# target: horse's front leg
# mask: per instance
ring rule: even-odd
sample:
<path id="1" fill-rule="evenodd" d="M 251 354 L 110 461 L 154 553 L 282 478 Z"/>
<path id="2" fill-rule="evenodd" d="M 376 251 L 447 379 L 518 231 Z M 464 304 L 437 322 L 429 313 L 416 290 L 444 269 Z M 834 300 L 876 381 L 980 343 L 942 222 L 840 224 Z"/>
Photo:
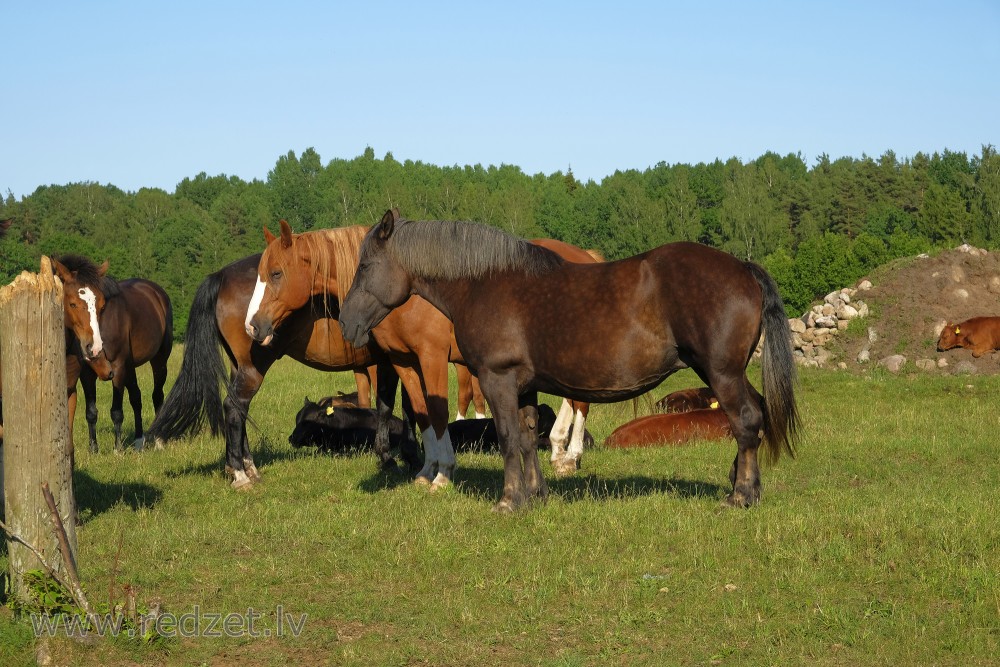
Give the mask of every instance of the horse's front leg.
<path id="1" fill-rule="evenodd" d="M 80 383 L 83 390 L 85 402 L 85 417 L 88 425 L 89 443 L 89 448 L 91 453 L 98 453 L 99 449 L 96 432 L 98 417 L 98 412 L 96 396 L 96 374 L 85 372 L 81 372 Z"/>
<path id="2" fill-rule="evenodd" d="M 516 383 L 513 373 L 508 373 L 501 375 L 486 371 L 480 371 L 479 379 L 482 390 L 494 417 L 500 448 L 504 462 L 504 485 L 502 498 L 492 509 L 497 512 L 511 512 L 522 506 L 527 500 L 524 472 L 522 466 L 523 455 L 521 445 L 521 431 L 518 410 L 518 397 Z"/>
<path id="3" fill-rule="evenodd" d="M 136 450 L 141 450 L 144 442 L 143 432 L 142 411 L 142 402 L 141 393 L 136 374 L 132 373 L 131 378 L 126 386 L 128 393 L 130 405 L 133 411 L 135 435 L 133 446 Z"/>
<path id="4" fill-rule="evenodd" d="M 123 381 L 119 383 L 119 379 L 116 373 L 116 377 L 113 381 L 113 396 L 110 414 L 114 429 L 114 440 L 113 451 L 120 454 L 122 450 L 121 440 L 122 442 L 121 434 L 124 417 L 123 404 L 125 387 Z"/>
<path id="5" fill-rule="evenodd" d="M 391 453 L 391 446 L 389 434 L 389 421 L 392 415 L 399 379 L 390 363 L 384 362 L 377 365 L 376 396 L 377 423 L 374 450 L 380 465 L 384 469 L 398 471 L 398 467 Z M 404 438 L 401 447 L 401 454 L 409 464 L 414 465 L 416 454 L 414 444 L 408 438 Z M 363 407 L 369 406 L 361 396 L 361 384 L 359 380 L 359 401 Z M 369 376 L 364 375 L 366 385 Z M 354 373 L 358 378 L 358 370 Z"/>
<path id="6" fill-rule="evenodd" d="M 538 497 L 544 501 L 548 494 L 547 486 L 542 472 L 538 455 L 538 426 L 537 393 L 533 392 L 520 398 L 519 419 L 520 448 L 526 491 L 528 499 Z"/>
<path id="7" fill-rule="evenodd" d="M 415 475 L 414 484 L 430 486 L 437 472 L 437 440 L 429 418 L 424 387 L 419 374 L 414 368 L 404 363 L 392 363 L 399 379 L 410 400 L 413 419 L 421 433 L 424 452 L 424 464 Z"/>
<path id="8" fill-rule="evenodd" d="M 420 363 L 427 400 L 427 409 L 431 430 L 436 441 L 436 456 L 437 472 L 431 484 L 431 492 L 436 491 L 451 485 L 456 463 L 456 455 L 447 429 L 449 416 L 448 395 L 448 359 L 444 354 L 421 355 Z"/>

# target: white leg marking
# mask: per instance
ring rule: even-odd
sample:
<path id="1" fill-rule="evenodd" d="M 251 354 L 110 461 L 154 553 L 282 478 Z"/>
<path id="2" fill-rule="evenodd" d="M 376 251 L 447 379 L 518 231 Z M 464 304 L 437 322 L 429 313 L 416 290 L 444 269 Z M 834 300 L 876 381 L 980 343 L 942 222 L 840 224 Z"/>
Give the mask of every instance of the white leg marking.
<path id="1" fill-rule="evenodd" d="M 86 304 L 90 319 L 90 325 L 93 337 L 93 344 L 90 356 L 95 357 L 100 354 L 103 348 L 103 341 L 100 332 L 96 302 L 96 294 L 88 287 L 79 289 L 79 295 Z"/>
<path id="2" fill-rule="evenodd" d="M 248 335 L 253 337 L 250 323 L 252 319 L 257 313 L 263 298 L 266 285 L 258 276 L 251 300 L 249 304 L 245 322 L 245 329 Z"/>
<path id="3" fill-rule="evenodd" d="M 577 410 L 575 414 L 571 439 L 568 450 L 567 457 L 577 462 L 582 458 L 585 427 L 585 417 L 582 411 Z"/>
<path id="4" fill-rule="evenodd" d="M 549 437 L 551 448 L 551 461 L 555 462 L 561 457 L 567 441 L 570 424 L 572 420 L 572 409 L 568 400 L 564 399 L 554 425 L 551 430 Z"/>
<path id="5" fill-rule="evenodd" d="M 446 429 L 441 439 L 437 442 L 439 461 L 438 472 L 434 479 L 431 489 L 433 491 L 441 488 L 450 485 L 456 462 L 456 457 L 449 433 Z"/>
<path id="6" fill-rule="evenodd" d="M 475 418 L 478 419 L 482 419 L 486 418 L 486 414 L 476 411 L 475 414 Z"/>
<path id="7" fill-rule="evenodd" d="M 466 417 L 462 414 L 458 412 L 457 412 L 455 417 L 455 421 L 464 420 L 465 418 Z"/>
<path id="8" fill-rule="evenodd" d="M 424 465 L 417 475 L 415 482 L 425 484 L 431 482 L 436 472 L 438 456 L 438 443 L 432 426 L 422 432 L 422 439 L 424 450 L 424 455 L 425 461 Z"/>
<path id="9" fill-rule="evenodd" d="M 244 471 L 240 470 L 234 472 L 234 478 L 231 485 L 233 489 L 239 490 L 240 489 L 246 488 L 252 485 L 252 481 L 248 477 Z"/>

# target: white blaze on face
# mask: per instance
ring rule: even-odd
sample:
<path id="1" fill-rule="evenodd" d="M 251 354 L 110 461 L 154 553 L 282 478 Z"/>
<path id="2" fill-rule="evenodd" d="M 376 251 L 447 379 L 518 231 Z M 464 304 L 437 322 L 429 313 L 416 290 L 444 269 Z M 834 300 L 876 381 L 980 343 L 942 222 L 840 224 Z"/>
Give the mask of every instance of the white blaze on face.
<path id="1" fill-rule="evenodd" d="M 103 341 L 100 332 L 97 309 L 97 302 L 95 293 L 89 288 L 81 288 L 78 293 L 81 299 L 85 302 L 90 318 L 90 325 L 93 337 L 93 345 L 91 351 L 91 357 L 95 357 L 100 354 L 103 348 Z"/>
<path id="2" fill-rule="evenodd" d="M 245 321 L 245 330 L 253 339 L 253 335 L 250 323 L 252 319 L 256 314 L 264 296 L 265 288 L 265 284 L 258 276 L 252 297 L 248 307 L 247 315 Z"/>

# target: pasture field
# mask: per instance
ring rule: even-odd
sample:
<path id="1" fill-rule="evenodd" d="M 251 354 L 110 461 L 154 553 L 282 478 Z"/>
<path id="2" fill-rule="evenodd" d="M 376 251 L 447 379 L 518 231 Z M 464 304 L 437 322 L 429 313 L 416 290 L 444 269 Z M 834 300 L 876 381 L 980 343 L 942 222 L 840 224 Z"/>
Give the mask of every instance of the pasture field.
<path id="1" fill-rule="evenodd" d="M 372 455 L 326 456 L 291 449 L 286 441 L 302 399 L 352 389 L 350 374 L 325 375 L 283 359 L 272 369 L 252 406 L 254 452 L 265 481 L 246 494 L 231 491 L 222 473 L 222 441 L 207 434 L 154 451 L 115 456 L 110 449 L 109 386 L 100 387 L 102 454 L 88 454 L 83 414 L 76 423 L 80 572 L 92 601 L 120 599 L 123 585 L 135 586 L 142 606 L 160 600 L 164 611 L 193 618 L 215 614 L 256 615 L 255 637 L 177 637 L 153 644 L 107 638 L 87 643 L 61 637 L 45 641 L 54 664 L 245 665 L 534 665 L 568 667 L 596 665 L 988 665 L 1000 659 L 1000 525 L 997 512 L 1000 377 L 950 377 L 801 371 L 799 397 L 804 426 L 798 457 L 764 469 L 763 503 L 749 510 L 722 509 L 735 444 L 706 441 L 679 448 L 587 452 L 575 478 L 557 480 L 543 461 L 550 491 L 548 503 L 506 517 L 489 511 L 501 492 L 502 470 L 498 454 L 460 454 L 456 487 L 434 496 L 376 468 Z M 0 664 L 34 664 L 36 647 L 30 626 L 4 609 L 0 614 Z M 632 404 L 594 406 L 588 426 L 598 443 L 634 413 Z M 652 397 L 698 382 L 686 371 L 668 380 Z M 171 359 L 171 383 L 182 359 L 179 346 Z M 149 371 L 141 369 L 148 404 Z M 303 622 L 297 637 L 288 627 Z"/>

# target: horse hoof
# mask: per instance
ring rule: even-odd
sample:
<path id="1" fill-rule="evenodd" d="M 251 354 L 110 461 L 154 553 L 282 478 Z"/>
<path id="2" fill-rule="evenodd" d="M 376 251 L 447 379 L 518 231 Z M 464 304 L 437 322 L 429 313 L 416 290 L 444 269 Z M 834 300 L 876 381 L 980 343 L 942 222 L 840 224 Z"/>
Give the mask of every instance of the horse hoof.
<path id="1" fill-rule="evenodd" d="M 423 487 L 424 486 L 429 487 L 432 485 L 432 481 L 428 478 L 419 474 L 414 480 L 414 485 Z"/>
<path id="2" fill-rule="evenodd" d="M 257 468 L 252 462 L 248 464 L 245 461 L 245 471 L 248 477 L 252 482 L 256 482 L 261 480 L 261 476 Z"/>
<path id="3" fill-rule="evenodd" d="M 165 441 L 158 437 L 154 439 L 154 450 L 161 451 L 165 449 Z"/>
<path id="4" fill-rule="evenodd" d="M 230 485 L 235 491 L 245 491 L 250 489 L 254 483 L 243 470 L 238 471 L 234 471 L 234 478 Z"/>
<path id="5" fill-rule="evenodd" d="M 144 437 L 140 437 L 135 439 L 133 443 L 133 447 L 135 451 L 139 452 L 143 451 L 145 442 Z"/>
<path id="6" fill-rule="evenodd" d="M 451 487 L 451 480 L 443 475 L 439 473 L 430 486 L 430 492 L 435 493 L 439 491 L 446 490 Z"/>
<path id="7" fill-rule="evenodd" d="M 494 505 L 492 509 L 493 513 L 508 514 L 513 513 L 515 509 L 512 503 L 508 500 L 504 499 Z"/>
<path id="8" fill-rule="evenodd" d="M 564 458 L 554 464 L 554 472 L 557 477 L 563 478 L 573 476 L 577 471 L 577 464 L 575 460 L 571 459 L 566 459 Z"/>
<path id="9" fill-rule="evenodd" d="M 748 508 L 759 502 L 759 496 L 755 498 L 751 498 L 742 493 L 739 493 L 734 491 L 724 499 L 722 504 L 726 507 L 743 509 Z"/>

